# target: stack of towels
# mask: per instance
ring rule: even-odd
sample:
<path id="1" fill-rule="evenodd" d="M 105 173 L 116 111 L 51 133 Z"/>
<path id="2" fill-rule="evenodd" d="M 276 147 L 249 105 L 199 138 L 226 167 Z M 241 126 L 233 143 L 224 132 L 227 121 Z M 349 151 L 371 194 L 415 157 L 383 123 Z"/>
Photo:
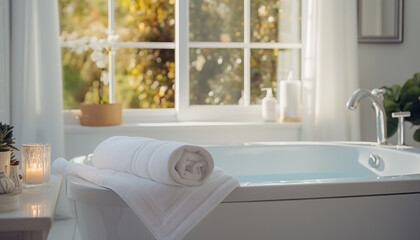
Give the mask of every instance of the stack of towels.
<path id="1" fill-rule="evenodd" d="M 56 173 L 65 175 L 70 174 L 78 176 L 96 184 L 110 189 L 116 192 L 128 205 L 157 239 L 181 239 L 209 213 L 232 191 L 239 186 L 238 180 L 226 174 L 222 170 L 215 168 L 213 158 L 205 148 L 199 146 L 178 142 L 161 141 L 147 138 L 135 137 L 116 136 L 107 139 L 97 146 L 93 154 L 93 167 L 79 164 L 73 164 L 61 158 L 55 160 L 52 167 Z"/>

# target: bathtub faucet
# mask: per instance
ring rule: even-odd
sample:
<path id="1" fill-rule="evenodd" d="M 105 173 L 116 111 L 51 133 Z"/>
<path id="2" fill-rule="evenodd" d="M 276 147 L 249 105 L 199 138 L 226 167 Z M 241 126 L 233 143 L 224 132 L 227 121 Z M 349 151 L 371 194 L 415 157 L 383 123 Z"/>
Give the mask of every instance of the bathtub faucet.
<path id="1" fill-rule="evenodd" d="M 382 145 L 386 145 L 387 131 L 386 123 L 387 119 L 383 101 L 383 90 L 375 89 L 371 91 L 364 89 L 358 89 L 352 94 L 347 103 L 347 108 L 354 111 L 357 107 L 361 99 L 365 98 L 369 100 L 373 105 L 375 109 L 376 113 L 377 135 L 377 140 L 378 144 Z"/>

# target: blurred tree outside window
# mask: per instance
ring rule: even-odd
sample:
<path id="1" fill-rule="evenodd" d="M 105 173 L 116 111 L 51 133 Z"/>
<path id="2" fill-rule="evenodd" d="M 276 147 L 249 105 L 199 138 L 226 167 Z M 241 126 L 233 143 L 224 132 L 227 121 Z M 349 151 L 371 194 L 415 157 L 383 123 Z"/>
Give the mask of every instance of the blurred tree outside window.
<path id="1" fill-rule="evenodd" d="M 260 88 L 271 87 L 277 92 L 278 81 L 285 79 L 291 71 L 295 79 L 300 79 L 302 43 L 301 35 L 302 27 L 301 18 L 302 0 L 188 0 L 188 12 L 175 15 L 176 0 L 114 0 L 114 10 L 108 13 L 108 0 L 59 0 L 61 37 L 63 43 L 85 37 L 107 38 L 108 14 L 114 14 L 115 34 L 120 35 L 115 60 L 115 82 L 116 102 L 122 103 L 124 108 L 142 109 L 157 108 L 175 108 L 176 85 L 175 73 L 178 65 L 188 65 L 188 80 L 178 87 L 188 90 L 188 105 L 242 105 L 247 106 L 260 103 L 265 94 Z M 62 55 L 64 86 L 64 109 L 79 109 L 79 103 L 93 101 L 100 72 L 90 58 L 90 51 L 79 54 L 63 45 Z M 188 30 L 179 34 L 186 34 L 188 41 L 180 43 L 188 48 L 188 62 L 182 63 L 175 62 L 175 30 L 176 18 L 187 18 Z"/>
<path id="2" fill-rule="evenodd" d="M 116 102 L 122 103 L 124 108 L 174 108 L 174 95 L 175 74 L 174 47 L 168 50 L 164 44 L 168 42 L 173 43 L 175 35 L 175 1 L 159 0 L 114 0 L 115 34 L 119 35 L 119 48 L 116 53 L 115 60 L 115 94 Z M 106 38 L 108 22 L 108 0 L 59 0 L 61 37 L 62 42 L 72 41 L 84 37 L 91 37 Z M 91 50 L 80 54 L 67 47 L 62 47 L 63 76 L 64 80 L 64 109 L 71 109 L 79 108 L 79 104 L 83 102 L 96 102 L 100 73 L 94 62 L 90 58 Z M 108 93 L 105 87 L 104 92 L 106 98 Z M 153 42 L 153 46 L 143 44 Z"/>

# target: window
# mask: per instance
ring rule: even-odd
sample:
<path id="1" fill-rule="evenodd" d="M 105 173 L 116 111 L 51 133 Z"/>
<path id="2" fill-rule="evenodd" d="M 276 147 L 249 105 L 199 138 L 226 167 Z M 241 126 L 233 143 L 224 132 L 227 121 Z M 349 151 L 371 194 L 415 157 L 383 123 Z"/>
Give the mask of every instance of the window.
<path id="1" fill-rule="evenodd" d="M 163 108 L 175 108 L 178 118 L 182 120 L 249 119 L 260 116 L 259 105 L 264 95 L 260 88 L 271 87 L 276 91 L 278 81 L 287 78 L 289 72 L 293 72 L 295 79 L 300 79 L 302 46 L 301 1 L 291 0 L 246 0 L 242 1 L 222 0 L 192 0 L 188 1 L 162 0 L 109 0 L 109 4 L 104 0 L 87 1 L 81 0 L 60 0 L 61 36 L 63 43 L 64 100 L 66 109 L 77 108 L 79 103 L 96 94 L 100 71 L 89 58 L 90 50 L 79 54 L 69 49 L 67 43 L 85 36 L 95 36 L 99 38 L 106 38 L 106 31 L 113 31 L 120 36 L 115 57 L 110 57 L 110 73 L 115 72 L 115 76 L 111 82 L 115 83 L 115 100 L 122 103 L 124 108 L 144 109 Z"/>
<path id="2" fill-rule="evenodd" d="M 82 53 L 78 53 L 67 47 L 66 43 L 88 36 L 105 39 L 108 31 L 119 35 L 118 49 L 115 53 L 115 57 L 111 54 L 109 60 L 109 70 L 111 77 L 110 85 L 115 89 L 115 101 L 123 104 L 123 108 L 174 108 L 174 92 L 173 88 L 175 81 L 174 45 L 175 28 L 174 9 L 175 11 L 174 1 L 133 1 L 119 0 L 113 1 L 101 0 L 90 1 L 80 0 L 60 0 L 61 37 L 63 42 L 64 98 L 64 109 L 77 108 L 82 101 L 93 102 L 97 101 L 98 81 L 101 75 L 100 71 L 90 57 L 91 50 Z M 109 89 L 105 86 L 104 93 L 106 98 Z"/>

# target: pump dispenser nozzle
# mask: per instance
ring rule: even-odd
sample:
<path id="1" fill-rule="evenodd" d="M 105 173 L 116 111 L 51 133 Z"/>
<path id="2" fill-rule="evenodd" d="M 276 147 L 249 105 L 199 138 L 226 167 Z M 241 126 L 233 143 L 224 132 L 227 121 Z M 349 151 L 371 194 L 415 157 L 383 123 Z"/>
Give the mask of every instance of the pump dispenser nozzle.
<path id="1" fill-rule="evenodd" d="M 273 97 L 272 88 L 262 88 L 263 91 L 267 91 L 266 97 Z"/>
<path id="2" fill-rule="evenodd" d="M 293 71 L 290 71 L 288 77 L 288 79 L 286 80 L 291 81 L 293 76 Z"/>

